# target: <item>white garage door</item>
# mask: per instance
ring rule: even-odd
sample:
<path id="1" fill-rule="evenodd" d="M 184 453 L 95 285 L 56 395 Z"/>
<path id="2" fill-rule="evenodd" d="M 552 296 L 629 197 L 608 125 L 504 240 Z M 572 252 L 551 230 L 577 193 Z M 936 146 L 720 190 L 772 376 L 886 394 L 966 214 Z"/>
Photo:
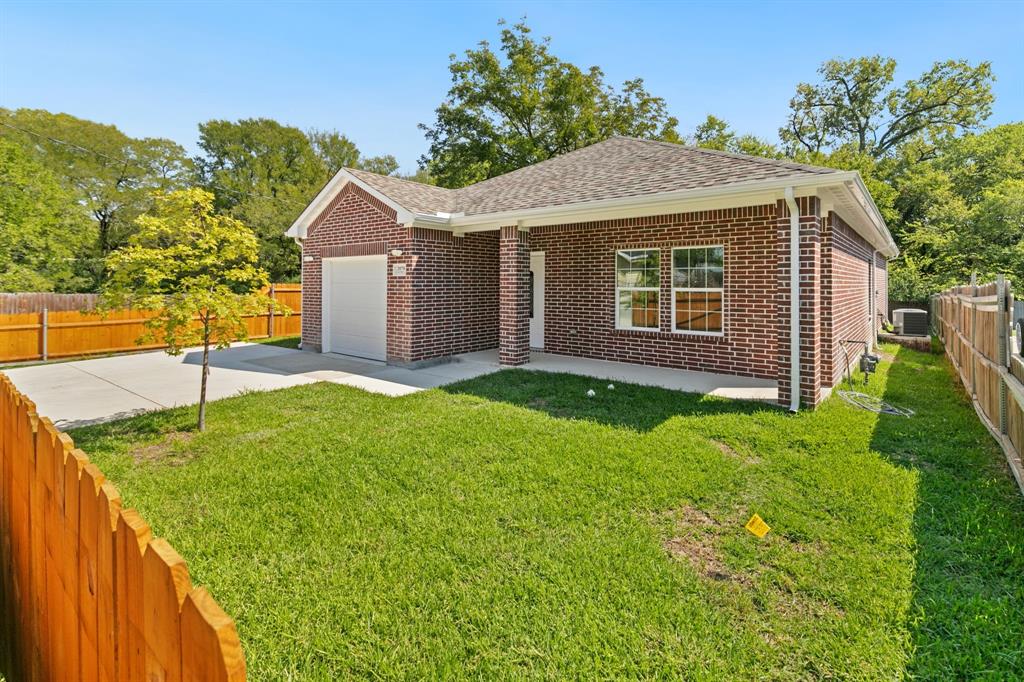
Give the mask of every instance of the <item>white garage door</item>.
<path id="1" fill-rule="evenodd" d="M 374 256 L 323 259 L 323 284 L 324 304 L 323 321 L 324 339 L 323 350 L 377 360 L 386 360 L 387 259 L 384 255 Z"/>

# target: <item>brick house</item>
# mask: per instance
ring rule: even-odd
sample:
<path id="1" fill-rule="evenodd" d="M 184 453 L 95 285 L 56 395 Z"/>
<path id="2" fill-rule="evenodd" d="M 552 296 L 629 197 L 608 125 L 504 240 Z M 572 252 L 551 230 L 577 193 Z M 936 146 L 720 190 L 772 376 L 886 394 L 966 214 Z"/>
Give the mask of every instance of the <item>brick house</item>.
<path id="1" fill-rule="evenodd" d="M 531 351 L 777 380 L 780 404 L 816 406 L 840 380 L 846 364 L 845 341 L 872 343 L 887 302 L 887 260 L 899 252 L 858 173 L 617 136 L 574 152 L 454 191 L 352 169 L 339 170 L 287 232 L 302 245 L 303 349 L 352 355 L 408 366 L 442 362 L 464 353 L 496 348 L 503 366 L 529 364 Z M 856 361 L 862 348 L 848 343 L 849 361 Z M 799 258 L 797 277 L 791 277 L 790 261 Z"/>

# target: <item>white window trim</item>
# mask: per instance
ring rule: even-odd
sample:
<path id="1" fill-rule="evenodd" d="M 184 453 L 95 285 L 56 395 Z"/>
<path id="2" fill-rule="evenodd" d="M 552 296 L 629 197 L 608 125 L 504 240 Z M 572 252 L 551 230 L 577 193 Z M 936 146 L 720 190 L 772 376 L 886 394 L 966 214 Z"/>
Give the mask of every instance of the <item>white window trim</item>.
<path id="1" fill-rule="evenodd" d="M 616 330 L 636 332 L 661 333 L 661 321 L 660 314 L 662 302 L 661 291 L 661 280 L 662 276 L 661 269 L 662 249 L 655 247 L 638 247 L 634 248 L 616 249 L 613 270 L 613 274 L 615 278 L 614 317 Z M 658 253 L 659 257 L 658 282 L 660 286 L 654 287 L 620 287 L 618 283 L 618 255 L 636 251 L 653 251 Z M 642 291 L 658 293 L 658 324 L 654 327 L 646 327 L 624 326 L 620 325 L 619 308 L 620 291 Z"/>
<path id="2" fill-rule="evenodd" d="M 716 337 L 725 337 L 728 328 L 727 303 L 726 297 L 727 269 L 727 247 L 723 244 L 697 244 L 688 246 L 676 246 L 671 249 L 671 257 L 669 271 L 671 290 L 671 331 L 675 334 Z M 710 249 L 720 247 L 723 251 L 723 284 L 721 288 L 709 287 L 674 287 L 674 253 L 679 250 Z M 705 292 L 721 292 L 722 298 L 722 331 L 707 331 L 680 329 L 676 326 L 676 291 Z"/>

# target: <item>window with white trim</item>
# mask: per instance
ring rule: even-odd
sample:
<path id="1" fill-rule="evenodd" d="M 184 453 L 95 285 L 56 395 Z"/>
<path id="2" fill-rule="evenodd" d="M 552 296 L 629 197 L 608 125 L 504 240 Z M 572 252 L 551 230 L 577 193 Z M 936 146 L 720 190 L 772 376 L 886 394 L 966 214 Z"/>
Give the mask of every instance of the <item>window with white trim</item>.
<path id="1" fill-rule="evenodd" d="M 672 249 L 673 331 L 703 334 L 722 334 L 724 329 L 724 246 L 703 246 L 699 247 L 680 247 Z"/>
<path id="2" fill-rule="evenodd" d="M 621 329 L 638 329 L 657 330 L 659 326 L 660 264 L 660 251 L 656 249 L 619 250 L 616 255 L 616 328 Z"/>

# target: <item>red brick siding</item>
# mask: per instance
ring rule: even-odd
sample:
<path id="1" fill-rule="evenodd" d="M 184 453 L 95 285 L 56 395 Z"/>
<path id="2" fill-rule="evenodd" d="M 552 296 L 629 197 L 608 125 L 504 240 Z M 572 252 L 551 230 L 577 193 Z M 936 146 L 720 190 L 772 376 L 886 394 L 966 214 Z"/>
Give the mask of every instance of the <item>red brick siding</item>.
<path id="1" fill-rule="evenodd" d="M 498 331 L 498 241 L 496 233 L 474 233 L 462 238 L 453 237 L 451 233 L 405 227 L 396 223 L 395 211 L 354 185 L 348 185 L 315 220 L 303 245 L 303 256 L 313 256 L 313 261 L 303 263 L 303 343 L 315 348 L 321 344 L 321 288 L 322 258 L 388 254 L 387 330 L 387 357 L 391 362 L 406 363 L 496 347 Z M 395 264 L 406 264 L 406 276 L 396 276 L 392 269 Z M 396 249 L 403 251 L 401 257 L 389 254 Z"/>
<path id="2" fill-rule="evenodd" d="M 823 353 L 830 354 L 834 358 L 825 385 L 834 385 L 841 380 L 846 367 L 847 355 L 844 351 L 842 341 L 847 340 L 867 341 L 872 333 L 870 321 L 870 287 L 873 247 L 835 214 L 831 213 L 829 217 L 829 230 L 831 234 L 831 258 L 832 264 L 831 283 L 834 299 L 831 344 L 823 348 Z M 845 344 L 851 363 L 859 356 L 863 347 L 856 344 Z"/>
<path id="3" fill-rule="evenodd" d="M 361 189 L 349 184 L 341 191 L 312 224 L 302 247 L 303 261 L 302 265 L 303 297 L 302 341 L 305 346 L 319 348 L 321 341 L 321 297 L 322 257 L 381 254 L 395 248 L 408 250 L 410 243 L 409 230 L 396 223 L 396 215 L 394 211 Z M 409 357 L 409 333 L 410 327 L 408 278 L 392 278 L 389 263 L 389 273 L 387 325 L 388 329 L 387 354 L 389 358 L 405 359 Z M 403 260 L 389 256 L 389 261 L 399 262 Z"/>
<path id="4" fill-rule="evenodd" d="M 821 370 L 822 304 L 821 279 L 822 223 L 820 215 L 820 203 L 817 197 L 803 197 L 797 199 L 800 215 L 799 289 L 800 351 L 800 397 L 803 404 L 812 406 L 821 401 Z M 790 363 L 790 221 L 788 207 L 785 201 L 779 200 L 776 205 L 777 223 L 777 318 L 779 403 L 788 405 L 791 397 Z"/>
<path id="5" fill-rule="evenodd" d="M 410 361 L 417 361 L 494 348 L 498 346 L 498 296 L 499 274 L 498 237 L 496 232 L 471 233 L 458 238 L 450 232 L 417 228 L 413 230 L 412 250 L 416 261 L 412 282 L 413 292 L 413 317 Z"/>
<path id="6" fill-rule="evenodd" d="M 531 228 L 528 250 L 545 252 L 545 352 L 677 368 L 776 379 L 776 206 L 767 205 L 724 210 Z M 671 332 L 671 250 L 674 246 L 725 245 L 725 336 L 703 336 Z M 618 249 L 659 248 L 661 255 L 660 331 L 631 331 L 615 329 L 615 254 Z"/>
<path id="7" fill-rule="evenodd" d="M 530 236 L 514 225 L 500 228 L 500 281 L 499 302 L 500 318 L 499 341 L 499 360 L 501 364 L 513 366 L 529 362 L 529 272 Z M 546 264 L 546 277 L 550 277 L 550 266 Z M 545 292 L 545 301 L 550 300 L 548 287 Z"/>

